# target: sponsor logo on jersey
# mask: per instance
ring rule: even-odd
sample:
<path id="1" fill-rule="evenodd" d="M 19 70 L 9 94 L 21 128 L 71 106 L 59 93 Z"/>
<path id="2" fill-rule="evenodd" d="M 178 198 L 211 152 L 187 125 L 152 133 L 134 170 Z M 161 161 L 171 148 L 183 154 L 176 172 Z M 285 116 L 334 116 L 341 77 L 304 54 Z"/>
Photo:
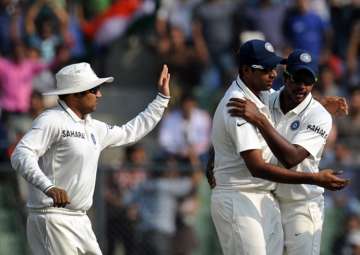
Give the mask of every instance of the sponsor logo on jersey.
<path id="1" fill-rule="evenodd" d="M 325 139 L 326 139 L 328 135 L 323 129 L 316 125 L 312 125 L 310 123 L 307 127 L 307 129 L 312 131 L 318 134 Z"/>
<path id="2" fill-rule="evenodd" d="M 62 136 L 63 138 L 68 137 L 74 137 L 78 138 L 85 139 L 85 133 L 79 132 L 80 131 L 68 130 L 62 130 Z"/>
<path id="3" fill-rule="evenodd" d="M 298 120 L 296 120 L 292 122 L 290 126 L 291 130 L 293 130 L 293 131 L 298 129 L 300 126 L 300 121 Z"/>

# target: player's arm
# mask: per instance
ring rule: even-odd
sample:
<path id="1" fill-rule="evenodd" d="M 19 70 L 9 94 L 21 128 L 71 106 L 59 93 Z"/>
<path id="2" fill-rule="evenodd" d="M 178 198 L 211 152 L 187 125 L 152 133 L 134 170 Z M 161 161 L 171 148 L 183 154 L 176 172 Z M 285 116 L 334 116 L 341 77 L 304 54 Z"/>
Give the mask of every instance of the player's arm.
<path id="1" fill-rule="evenodd" d="M 263 159 L 261 150 L 254 149 L 256 150 L 250 150 L 244 151 L 240 153 L 245 162 L 247 167 L 251 173 L 253 177 L 260 178 L 272 181 L 281 183 L 296 184 L 308 184 L 317 185 L 325 188 L 331 190 L 339 190 L 343 188 L 347 185 L 349 181 L 338 177 L 335 175 L 335 171 L 328 169 L 323 170 L 317 173 L 310 173 L 290 171 L 286 169 L 270 164 L 266 163 Z"/>
<path id="2" fill-rule="evenodd" d="M 121 126 L 107 126 L 106 132 L 103 133 L 100 139 L 100 143 L 103 149 L 109 146 L 121 146 L 130 144 L 134 143 L 138 141 L 154 129 L 161 119 L 165 110 L 168 105 L 170 98 L 170 90 L 169 86 L 170 78 L 170 74 L 168 71 L 168 67 L 164 65 L 158 81 L 158 94 L 155 99 L 151 102 L 143 112 L 139 113 L 136 117 L 129 121 L 125 124 Z M 103 122 L 102 125 L 106 125 Z"/>
<path id="3" fill-rule="evenodd" d="M 271 150 L 278 160 L 287 168 L 291 168 L 301 162 L 309 156 L 309 152 L 302 147 L 296 144 L 292 144 L 289 142 L 280 134 L 276 130 L 267 119 L 258 109 L 255 104 L 248 100 L 241 99 L 237 98 L 231 98 L 229 103 L 227 105 L 229 108 L 229 112 L 231 116 L 236 117 L 241 117 L 243 118 L 258 128 L 264 138 L 269 146 Z"/>
<path id="4" fill-rule="evenodd" d="M 46 174 L 43 172 L 38 163 L 39 158 L 44 155 L 48 148 L 50 148 L 52 144 L 59 139 L 60 132 L 56 125 L 54 120 L 46 117 L 43 115 L 34 121 L 32 128 L 24 136 L 17 145 L 11 157 L 11 163 L 13 168 L 18 172 L 31 184 L 53 199 L 53 206 L 58 207 L 64 207 L 70 203 L 66 191 L 59 187 L 56 187 Z"/>
<path id="5" fill-rule="evenodd" d="M 327 111 L 333 116 L 343 116 L 348 114 L 348 105 L 346 100 L 344 97 L 334 96 L 313 96 L 316 100 L 320 102 Z"/>

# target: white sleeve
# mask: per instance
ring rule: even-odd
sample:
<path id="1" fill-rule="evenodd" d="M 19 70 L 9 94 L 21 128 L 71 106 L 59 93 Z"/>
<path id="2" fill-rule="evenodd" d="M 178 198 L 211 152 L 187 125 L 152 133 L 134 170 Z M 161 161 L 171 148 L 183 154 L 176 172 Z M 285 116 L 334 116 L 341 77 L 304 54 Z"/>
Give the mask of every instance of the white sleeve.
<path id="1" fill-rule="evenodd" d="M 41 156 L 45 153 L 58 138 L 60 133 L 54 122 L 47 117 L 45 113 L 33 122 L 32 127 L 24 136 L 17 145 L 11 157 L 11 163 L 13 168 L 18 172 L 30 183 L 45 193 L 50 188 L 54 186 L 51 180 L 47 177 L 39 166 L 38 161 Z"/>
<path id="2" fill-rule="evenodd" d="M 140 113 L 133 119 L 121 126 L 111 126 L 107 125 L 106 130 L 106 134 L 102 136 L 101 143 L 103 149 L 109 146 L 118 146 L 131 144 L 136 142 L 142 138 L 152 130 L 157 124 L 160 120 L 169 101 L 169 98 L 162 95 L 158 94 L 156 98 L 152 101 L 144 111 Z"/>
<path id="3" fill-rule="evenodd" d="M 262 149 L 261 145 L 257 132 L 256 128 L 253 125 L 241 118 L 230 117 L 227 121 L 227 128 L 236 149 L 236 153 L 238 153 L 249 150 L 256 149 Z"/>
<path id="4" fill-rule="evenodd" d="M 302 123 L 300 125 L 301 130 L 297 134 L 292 141 L 292 144 L 296 144 L 302 147 L 308 151 L 313 157 L 317 157 L 320 152 L 322 151 L 329 133 L 331 131 L 332 123 L 332 119 L 329 113 L 325 112 L 322 114 L 316 114 L 318 115 L 313 114 Z"/>

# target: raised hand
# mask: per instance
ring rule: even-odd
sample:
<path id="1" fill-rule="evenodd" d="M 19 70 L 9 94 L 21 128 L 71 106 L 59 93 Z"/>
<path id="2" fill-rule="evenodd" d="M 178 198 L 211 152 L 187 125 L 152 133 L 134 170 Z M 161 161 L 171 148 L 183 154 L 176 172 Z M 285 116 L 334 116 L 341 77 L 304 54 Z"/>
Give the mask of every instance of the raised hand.
<path id="1" fill-rule="evenodd" d="M 329 96 L 327 97 L 323 97 L 320 101 L 320 102 L 326 109 L 331 115 L 336 116 L 340 116 L 347 115 L 348 113 L 348 105 L 345 98 L 343 97 L 333 96 Z"/>
<path id="2" fill-rule="evenodd" d="M 167 65 L 163 65 L 162 71 L 159 78 L 158 84 L 158 88 L 159 92 L 165 96 L 170 96 L 169 81 L 170 83 L 170 74 L 168 71 L 168 69 Z"/>
<path id="3" fill-rule="evenodd" d="M 264 117 L 262 113 L 258 110 L 257 106 L 251 101 L 247 99 L 233 98 L 231 98 L 227 104 L 227 107 L 229 107 L 228 113 L 229 112 L 231 116 L 236 117 L 240 117 L 251 123 L 256 125 L 256 122 L 263 117 Z"/>
<path id="4" fill-rule="evenodd" d="M 325 169 L 316 174 L 316 184 L 325 188 L 333 191 L 340 190 L 344 188 L 348 185 L 350 181 L 349 180 L 338 177 L 337 175 L 341 174 L 341 171 L 337 172 L 331 169 Z"/>
<path id="5" fill-rule="evenodd" d="M 66 191 L 62 189 L 57 187 L 53 187 L 46 192 L 46 195 L 52 198 L 53 200 L 53 206 L 56 207 L 64 207 L 68 204 L 70 204 L 70 202 L 67 194 Z"/>

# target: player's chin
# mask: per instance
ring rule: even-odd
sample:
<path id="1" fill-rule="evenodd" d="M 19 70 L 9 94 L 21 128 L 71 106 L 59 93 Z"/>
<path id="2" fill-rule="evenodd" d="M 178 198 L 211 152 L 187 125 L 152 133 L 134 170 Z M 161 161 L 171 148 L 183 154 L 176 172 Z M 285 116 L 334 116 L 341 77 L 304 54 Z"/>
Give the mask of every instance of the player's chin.
<path id="1" fill-rule="evenodd" d="M 272 84 L 274 83 L 270 82 L 268 83 L 266 83 L 265 87 L 266 85 L 266 90 L 270 90 L 272 88 Z"/>

